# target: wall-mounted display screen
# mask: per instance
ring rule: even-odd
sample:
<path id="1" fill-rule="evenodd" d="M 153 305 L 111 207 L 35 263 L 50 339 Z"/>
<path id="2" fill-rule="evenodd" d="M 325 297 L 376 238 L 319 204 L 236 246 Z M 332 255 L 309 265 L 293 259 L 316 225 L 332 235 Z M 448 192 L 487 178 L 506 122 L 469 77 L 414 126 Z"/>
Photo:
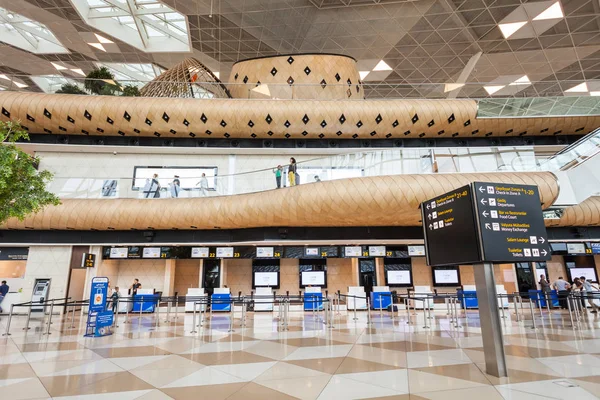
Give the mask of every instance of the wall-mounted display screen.
<path id="1" fill-rule="evenodd" d="M 209 256 L 209 248 L 207 247 L 192 247 L 191 253 L 191 257 L 194 258 L 208 258 Z"/>
<path id="2" fill-rule="evenodd" d="M 409 256 L 425 256 L 425 246 L 418 245 L 414 245 L 412 246 L 408 246 L 408 252 Z"/>
<path id="3" fill-rule="evenodd" d="M 360 246 L 346 246 L 344 249 L 344 253 L 346 257 L 358 257 L 362 256 L 362 247 Z"/>
<path id="4" fill-rule="evenodd" d="M 138 246 L 130 246 L 128 249 L 128 253 L 127 258 L 141 258 L 142 252 L 142 248 Z"/>
<path id="5" fill-rule="evenodd" d="M 219 258 L 232 258 L 234 255 L 234 248 L 232 247 L 217 247 L 216 250 L 216 257 Z"/>
<path id="6" fill-rule="evenodd" d="M 386 256 L 386 247 L 384 246 L 369 246 L 369 256 L 372 257 L 382 257 Z"/>
<path id="7" fill-rule="evenodd" d="M 270 258 L 274 257 L 274 247 L 257 247 L 256 250 L 256 257 L 259 258 Z"/>
<path id="8" fill-rule="evenodd" d="M 433 278 L 434 286 L 459 286 L 460 284 L 459 272 L 458 268 L 454 268 L 450 269 L 433 269 Z"/>
<path id="9" fill-rule="evenodd" d="M 128 256 L 128 248 L 126 247 L 114 247 L 110 249 L 110 258 L 127 258 Z"/>
<path id="10" fill-rule="evenodd" d="M 302 271 L 301 274 L 301 286 L 325 286 L 325 271 Z"/>
<path id="11" fill-rule="evenodd" d="M 145 258 L 160 258 L 161 252 L 161 251 L 160 247 L 144 247 L 143 249 L 143 253 L 142 257 Z"/>
<path id="12" fill-rule="evenodd" d="M 567 252 L 570 254 L 584 254 L 586 253 L 585 246 L 583 243 L 567 243 Z"/>
<path id="13" fill-rule="evenodd" d="M 387 281 L 388 285 L 412 285 L 411 278 L 411 270 L 387 270 Z"/>
<path id="14" fill-rule="evenodd" d="M 593 268 L 569 268 L 568 270 L 571 276 L 571 281 L 572 281 L 577 277 L 585 276 L 586 280 L 590 280 L 595 283 L 598 282 L 595 269 Z"/>
<path id="15" fill-rule="evenodd" d="M 151 180 L 154 174 L 158 174 L 158 180 L 162 188 L 168 188 L 173 182 L 177 175 L 182 190 L 192 191 L 196 191 L 200 192 L 202 188 L 209 190 L 214 190 L 216 186 L 216 179 L 218 168 L 213 166 L 201 167 L 171 166 L 162 167 L 158 166 L 155 167 L 137 166 L 134 169 L 134 177 L 132 185 L 132 190 L 140 190 L 145 186 L 147 180 Z M 203 180 L 202 174 L 205 174 L 206 180 Z"/>
<path id="16" fill-rule="evenodd" d="M 550 245 L 552 252 L 565 252 L 567 251 L 567 247 L 566 243 L 550 243 Z"/>
<path id="17" fill-rule="evenodd" d="M 254 272 L 254 287 L 279 287 L 279 272 Z"/>
<path id="18" fill-rule="evenodd" d="M 305 255 L 308 256 L 318 256 L 319 254 L 319 249 L 318 247 L 314 247 L 312 248 L 306 248 L 305 251 Z"/>

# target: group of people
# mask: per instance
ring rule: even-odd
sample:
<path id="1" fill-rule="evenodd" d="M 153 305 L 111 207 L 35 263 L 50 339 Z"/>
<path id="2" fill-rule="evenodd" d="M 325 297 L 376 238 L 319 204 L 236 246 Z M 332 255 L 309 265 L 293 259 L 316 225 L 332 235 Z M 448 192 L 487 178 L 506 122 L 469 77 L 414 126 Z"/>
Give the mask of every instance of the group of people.
<path id="1" fill-rule="evenodd" d="M 289 186 L 295 186 L 300 184 L 300 176 L 297 171 L 297 164 L 295 158 L 292 157 L 288 166 L 287 167 L 287 177 L 289 182 Z M 278 165 L 273 171 L 275 175 L 276 183 L 276 188 L 286 187 L 285 173 L 285 169 L 282 165 Z M 315 174 L 314 179 L 315 182 L 320 182 L 321 180 L 319 176 Z"/>
<path id="2" fill-rule="evenodd" d="M 158 178 L 158 174 L 154 174 L 151 180 L 147 178 L 143 189 L 144 198 L 160 198 L 162 187 Z M 171 197 L 175 198 L 179 197 L 181 190 L 181 183 L 178 175 L 174 175 L 172 182 L 169 183 L 169 192 Z M 208 180 L 205 173 L 202 173 L 202 176 L 195 186 L 200 188 L 200 196 L 204 197 L 207 196 L 209 188 Z"/>
<path id="3" fill-rule="evenodd" d="M 587 300 L 592 309 L 591 313 L 597 313 L 599 308 L 595 303 L 595 299 L 591 292 L 598 292 L 599 288 L 593 284 L 583 276 L 574 278 L 572 283 L 568 282 L 561 276 L 551 285 L 545 275 L 541 275 L 539 283 L 544 294 L 550 295 L 552 289 L 557 291 L 560 309 L 568 309 L 567 299 L 570 293 L 574 293 L 580 297 L 582 308 L 585 309 L 586 307 L 585 301 Z"/>
<path id="4" fill-rule="evenodd" d="M 110 306 L 108 300 L 106 305 L 106 309 L 112 308 L 113 313 L 117 311 L 116 309 L 118 300 L 121 296 L 120 290 L 117 285 L 112 291 L 110 295 Z M 139 279 L 135 278 L 132 284 L 129 288 L 129 293 L 133 296 L 137 294 L 137 290 L 142 288 L 142 284 L 140 283 Z M 110 280 L 108 286 L 110 291 Z"/>

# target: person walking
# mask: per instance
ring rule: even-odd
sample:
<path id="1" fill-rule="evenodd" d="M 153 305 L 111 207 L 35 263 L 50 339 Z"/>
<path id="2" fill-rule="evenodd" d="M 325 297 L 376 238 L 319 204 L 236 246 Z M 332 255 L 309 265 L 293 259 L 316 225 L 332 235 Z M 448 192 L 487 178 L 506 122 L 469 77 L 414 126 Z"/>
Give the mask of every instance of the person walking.
<path id="1" fill-rule="evenodd" d="M 558 294 L 559 304 L 561 309 L 567 309 L 568 307 L 567 302 L 567 298 L 569 294 L 568 290 L 570 289 L 571 285 L 560 276 L 552 285 Z"/>
<path id="2" fill-rule="evenodd" d="M 279 165 L 273 171 L 274 175 L 275 173 L 276 183 L 276 187 L 277 189 L 281 188 L 281 182 L 283 166 Z"/>
<path id="3" fill-rule="evenodd" d="M 160 184 L 158 180 L 158 174 L 154 174 L 152 178 L 152 179 L 147 181 L 145 186 L 144 187 L 144 197 L 147 198 L 160 198 L 160 192 L 161 188 Z"/>
<path id="4" fill-rule="evenodd" d="M 592 309 L 591 313 L 596 314 L 598 311 L 598 307 L 594 302 L 594 296 L 593 292 L 599 290 L 597 286 L 592 285 L 591 280 L 587 280 L 583 275 L 581 278 L 580 276 L 580 281 L 582 282 L 585 294 L 585 297 L 587 297 L 588 304 L 592 307 Z"/>
<path id="5" fill-rule="evenodd" d="M 170 189 L 171 197 L 176 198 L 178 198 L 181 189 L 179 177 L 178 175 L 175 175 L 173 180 L 170 185 Z"/>
<path id="6" fill-rule="evenodd" d="M 0 313 L 2 313 L 3 312 L 1 306 L 1 304 L 5 297 L 8 293 L 9 291 L 9 287 L 6 280 L 4 280 L 1 282 L 0 289 Z"/>
<path id="7" fill-rule="evenodd" d="M 111 299 L 112 309 L 113 313 L 118 312 L 117 307 L 118 300 L 121 296 L 119 291 L 119 287 L 117 285 L 113 291 L 110 298 Z"/>
<path id="8" fill-rule="evenodd" d="M 539 284 L 541 289 L 542 295 L 541 295 L 549 305 L 552 305 L 551 294 L 551 286 L 549 282 L 546 278 L 544 274 L 540 275 L 540 279 Z"/>
<path id="9" fill-rule="evenodd" d="M 295 158 L 291 157 L 293 158 L 290 158 L 290 163 L 288 167 L 288 179 L 291 187 L 296 185 L 296 183 L 297 167 Z"/>
<path id="10" fill-rule="evenodd" d="M 208 180 L 205 173 L 202 173 L 201 179 L 200 180 L 196 185 L 196 186 L 200 186 L 200 191 L 201 197 L 205 197 L 207 196 L 208 188 Z"/>

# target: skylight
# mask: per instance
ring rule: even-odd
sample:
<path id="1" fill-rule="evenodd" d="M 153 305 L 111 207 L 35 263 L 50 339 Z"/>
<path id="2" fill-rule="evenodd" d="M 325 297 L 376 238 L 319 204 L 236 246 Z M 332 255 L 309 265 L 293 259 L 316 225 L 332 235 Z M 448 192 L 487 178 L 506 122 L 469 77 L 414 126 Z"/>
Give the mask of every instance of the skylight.
<path id="1" fill-rule="evenodd" d="M 572 93 L 581 93 L 588 92 L 588 87 L 586 82 L 584 82 L 582 83 L 577 85 L 565 91 L 565 92 Z"/>
<path id="2" fill-rule="evenodd" d="M 188 52 L 190 48 L 190 38 L 188 34 L 186 17 L 161 2 L 157 0 L 70 0 L 86 23 L 141 50 L 149 52 Z M 104 51 L 103 43 L 100 39 L 98 43 L 89 44 Z"/>
<path id="3" fill-rule="evenodd" d="M 62 45 L 60 41 L 49 31 L 45 25 L 3 8 L 0 8 L 0 41 L 4 42 L 24 50 L 37 54 L 60 53 L 69 53 L 68 49 Z"/>
<path id="4" fill-rule="evenodd" d="M 132 85 L 140 87 L 144 86 L 147 82 L 151 81 L 163 72 L 161 68 L 152 64 L 138 64 L 116 63 L 104 63 L 97 66 L 106 66 L 113 74 L 120 84 L 125 85 Z"/>
<path id="5" fill-rule="evenodd" d="M 500 24 L 498 25 L 505 39 L 506 38 L 507 39 L 526 24 L 527 24 L 527 21 L 520 21 L 522 22 L 517 22 Z"/>
<path id="6" fill-rule="evenodd" d="M 560 3 L 558 1 L 555 3 L 547 9 L 532 19 L 535 21 L 541 20 L 556 19 L 563 18 L 564 16 Z"/>

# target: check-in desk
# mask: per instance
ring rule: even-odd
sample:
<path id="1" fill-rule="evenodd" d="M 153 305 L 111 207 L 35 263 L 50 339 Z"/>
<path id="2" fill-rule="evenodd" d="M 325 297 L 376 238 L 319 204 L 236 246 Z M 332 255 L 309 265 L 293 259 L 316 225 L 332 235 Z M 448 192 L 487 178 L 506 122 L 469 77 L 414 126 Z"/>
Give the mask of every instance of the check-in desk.
<path id="1" fill-rule="evenodd" d="M 414 292 L 411 297 L 413 297 L 416 299 L 424 299 L 422 300 L 411 300 L 411 306 L 415 309 L 422 309 L 427 308 L 432 309 L 434 308 L 433 293 L 430 286 L 414 286 Z"/>
<path id="2" fill-rule="evenodd" d="M 304 293 L 304 311 L 320 310 L 324 309 L 323 308 L 323 295 L 320 287 L 306 287 Z"/>
<path id="3" fill-rule="evenodd" d="M 186 295 L 185 312 L 194 312 L 194 303 L 199 301 L 203 303 L 200 304 L 196 304 L 196 310 L 201 312 L 205 311 L 208 298 L 204 288 L 189 288 Z"/>
<path id="4" fill-rule="evenodd" d="M 390 291 L 389 286 L 374 286 L 371 295 L 371 309 L 375 310 L 386 309 L 392 304 L 392 295 Z"/>
<path id="5" fill-rule="evenodd" d="M 259 287 L 255 289 L 254 298 L 254 311 L 273 311 L 273 290 L 268 287 Z"/>
<path id="6" fill-rule="evenodd" d="M 127 313 L 132 311 L 133 309 L 133 304 L 132 297 L 130 296 L 120 296 L 119 299 L 117 312 L 120 313 Z M 112 304 L 109 306 L 112 311 Z"/>
<path id="7" fill-rule="evenodd" d="M 473 309 L 478 308 L 478 302 L 476 290 L 476 285 L 464 285 L 462 290 L 457 291 L 458 298 L 463 308 L 469 309 Z M 509 306 L 508 298 L 505 296 L 503 296 L 497 299 L 498 307 L 503 308 L 508 308 Z M 498 295 L 504 295 L 508 294 L 504 287 L 504 285 L 496 285 L 496 291 Z"/>
<path id="8" fill-rule="evenodd" d="M 158 299 L 158 295 L 156 295 L 154 289 L 138 289 L 136 293 L 133 297 L 133 305 L 132 312 L 145 312 L 150 313 L 154 312 Z"/>
<path id="9" fill-rule="evenodd" d="M 347 310 L 366 310 L 367 306 L 366 298 L 366 294 L 363 286 L 358 287 L 349 287 L 348 289 L 346 301 Z"/>
<path id="10" fill-rule="evenodd" d="M 231 296 L 229 288 L 215 288 L 211 297 L 211 307 L 212 311 L 217 312 L 227 312 L 231 311 Z"/>

